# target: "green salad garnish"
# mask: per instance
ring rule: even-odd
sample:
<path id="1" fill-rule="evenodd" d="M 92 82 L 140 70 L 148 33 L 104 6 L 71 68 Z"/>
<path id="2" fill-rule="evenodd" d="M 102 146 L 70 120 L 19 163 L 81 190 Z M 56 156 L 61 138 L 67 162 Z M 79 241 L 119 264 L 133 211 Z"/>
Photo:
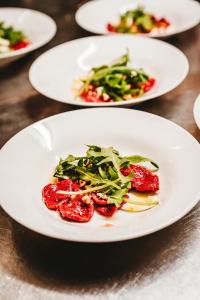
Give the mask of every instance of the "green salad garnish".
<path id="1" fill-rule="evenodd" d="M 95 67 L 91 69 L 90 73 L 86 77 L 82 79 L 82 85 L 77 94 L 83 100 L 87 102 L 98 102 L 121 101 L 125 101 L 142 95 L 146 92 L 150 90 L 154 84 L 155 80 L 148 75 L 143 69 L 136 69 L 129 66 L 130 58 L 128 50 L 127 53 L 122 56 L 113 62 L 109 65 L 103 65 L 99 67 Z"/>
<path id="2" fill-rule="evenodd" d="M 10 46 L 11 46 L 15 44 L 24 40 L 25 38 L 25 36 L 22 31 L 16 30 L 15 30 L 13 26 L 6 26 L 5 27 L 4 22 L 0 22 L 0 38 L 8 40 L 10 42 Z"/>
<path id="3" fill-rule="evenodd" d="M 135 9 L 129 10 L 122 14 L 119 21 L 117 25 L 109 23 L 107 25 L 107 30 L 111 32 L 126 33 L 136 34 L 137 33 L 150 33 L 153 29 L 158 28 L 166 28 L 170 25 L 169 21 L 164 18 L 158 18 L 154 15 L 151 13 L 145 12 L 144 8 L 142 7 L 138 7 Z"/>
<path id="4" fill-rule="evenodd" d="M 112 147 L 107 148 L 91 145 L 89 145 L 85 156 L 81 157 L 77 157 L 70 155 L 65 159 L 61 159 L 55 171 L 54 176 L 60 180 L 63 180 L 69 178 L 73 181 L 86 183 L 83 190 L 71 192 L 63 192 L 64 194 L 75 195 L 88 194 L 92 192 L 100 192 L 105 195 L 106 195 L 108 204 L 114 204 L 118 207 L 124 200 L 124 198 L 131 186 L 130 180 L 134 177 L 134 172 L 131 172 L 128 176 L 124 176 L 121 171 L 122 168 L 135 164 L 147 162 L 151 165 L 152 171 L 157 171 L 159 167 L 155 162 L 148 158 L 140 156 L 120 156 L 119 152 Z"/>
<path id="5" fill-rule="evenodd" d="M 25 35 L 22 31 L 18 30 L 17 30 L 12 26 L 6 26 L 4 22 L 0 22 L 0 54 L 6 53 L 12 51 L 21 49 L 27 47 L 30 43 L 27 39 Z"/>

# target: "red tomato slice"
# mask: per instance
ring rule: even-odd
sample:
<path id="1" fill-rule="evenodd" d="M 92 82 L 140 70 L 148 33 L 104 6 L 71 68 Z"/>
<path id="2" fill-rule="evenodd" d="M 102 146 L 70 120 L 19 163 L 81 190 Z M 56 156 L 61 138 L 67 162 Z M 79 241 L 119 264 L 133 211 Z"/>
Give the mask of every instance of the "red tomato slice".
<path id="1" fill-rule="evenodd" d="M 74 182 L 70 179 L 66 179 L 66 180 L 59 181 L 57 184 L 57 186 L 60 190 L 69 191 L 78 191 L 80 189 L 78 183 Z"/>
<path id="2" fill-rule="evenodd" d="M 92 193 L 92 198 L 95 204 L 100 205 L 107 205 L 107 200 L 100 198 L 96 193 Z"/>
<path id="3" fill-rule="evenodd" d="M 110 23 L 108 23 L 107 26 L 107 30 L 110 32 L 116 32 L 116 28 Z"/>
<path id="4" fill-rule="evenodd" d="M 133 179 L 131 180 L 133 188 L 138 191 L 145 192 L 154 192 L 158 190 L 159 190 L 159 179 L 157 175 L 152 173 L 151 171 L 143 167 L 136 165 L 131 165 L 130 167 L 126 168 L 122 168 L 121 171 L 124 176 L 128 176 L 131 172 L 132 170 L 135 173 Z"/>
<path id="5" fill-rule="evenodd" d="M 162 18 L 158 20 L 157 23 L 157 27 L 162 28 L 167 28 L 170 24 L 171 23 L 167 20 L 168 19 Z"/>
<path id="6" fill-rule="evenodd" d="M 148 79 L 146 82 L 145 82 L 140 85 L 143 90 L 145 93 L 149 91 L 153 86 L 155 83 L 155 79 L 153 78 Z"/>
<path id="7" fill-rule="evenodd" d="M 87 204 L 82 201 L 82 196 L 77 196 L 73 199 L 67 200 L 65 202 L 65 200 L 60 203 L 58 207 L 61 214 L 63 218 L 65 218 L 69 219 L 73 221 L 80 222 L 88 222 L 91 218 L 93 215 L 94 211 L 94 207 L 93 203 L 91 203 Z"/>
<path id="8" fill-rule="evenodd" d="M 97 94 L 96 91 L 85 91 L 80 94 L 82 95 L 80 95 L 82 99 L 86 102 L 103 102 Z"/>
<path id="9" fill-rule="evenodd" d="M 58 204 L 64 199 L 70 199 L 70 196 L 60 194 L 56 193 L 56 192 L 60 190 L 71 191 L 75 191 L 79 190 L 79 188 L 78 184 L 74 183 L 69 179 L 65 179 L 67 180 L 63 180 L 55 184 L 49 184 L 44 187 L 42 191 L 42 193 L 43 199 L 46 205 L 49 209 L 55 210 L 58 208 Z"/>
<path id="10" fill-rule="evenodd" d="M 14 50 L 18 50 L 26 47 L 31 43 L 28 41 L 20 41 L 22 42 L 18 42 L 12 46 L 13 51 Z"/>
<path id="11" fill-rule="evenodd" d="M 104 206 L 97 206 L 96 209 L 100 214 L 104 216 L 109 217 L 113 216 L 113 215 L 117 210 L 117 209 L 116 205 L 112 204 L 108 204 Z"/>

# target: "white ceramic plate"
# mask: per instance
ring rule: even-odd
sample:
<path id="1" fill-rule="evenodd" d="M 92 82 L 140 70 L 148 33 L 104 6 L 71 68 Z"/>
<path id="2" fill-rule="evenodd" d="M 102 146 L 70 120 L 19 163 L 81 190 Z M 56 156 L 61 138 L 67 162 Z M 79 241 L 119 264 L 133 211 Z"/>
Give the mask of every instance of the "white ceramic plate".
<path id="1" fill-rule="evenodd" d="M 7 53 L 0 54 L 0 66 L 7 64 L 42 46 L 48 42 L 52 39 L 56 32 L 56 25 L 52 18 L 41 12 L 29 9 L 21 8 L 9 8 L 0 8 L 0 21 L 4 21 L 6 25 L 11 25 L 18 29 L 23 31 L 29 40 L 30 40 L 31 44 L 25 48 Z"/>
<path id="2" fill-rule="evenodd" d="M 190 0 L 130 0 L 94 0 L 96 1 L 91 1 L 85 4 L 79 8 L 76 14 L 76 20 L 79 25 L 85 29 L 91 32 L 99 34 L 107 34 L 109 33 L 106 28 L 106 23 L 117 23 L 119 19 L 119 15 L 130 9 L 134 9 L 139 5 L 143 6 L 147 12 L 150 12 L 154 14 L 158 17 L 164 17 L 170 21 L 171 25 L 167 29 L 162 31 L 156 30 L 146 35 L 153 37 L 164 37 L 176 34 L 182 32 L 191 28 L 198 24 L 200 20 L 200 6 L 198 2 Z"/>
<path id="3" fill-rule="evenodd" d="M 79 39 L 62 44 L 48 51 L 40 56 L 33 64 L 30 69 L 29 76 L 30 81 L 34 88 L 42 94 L 52 99 L 76 105 L 89 106 L 111 106 L 128 105 L 133 104 L 157 97 L 170 91 L 183 81 L 188 72 L 188 61 L 184 54 L 176 48 L 164 42 L 158 40 L 135 36 L 125 35 L 113 35 L 111 36 L 96 36 Z M 122 102 L 100 103 L 87 103 L 83 101 L 75 99 L 72 89 L 74 80 L 86 75 L 92 67 L 111 63 L 113 59 L 117 58 L 125 53 L 127 48 L 129 49 L 131 61 L 133 67 L 142 67 L 156 79 L 157 83 L 152 89 L 142 97 Z"/>
<path id="4" fill-rule="evenodd" d="M 199 177 L 200 161 L 200 147 L 197 141 L 187 132 L 175 124 L 163 118 L 144 112 L 120 108 L 92 109 L 79 110 L 56 115 L 31 125 L 14 136 L 0 151 L 0 178 L 1 204 L 4 210 L 14 219 L 25 226 L 35 231 L 48 236 L 65 240 L 84 242 L 107 242 L 124 240 L 139 237 L 159 230 L 173 223 L 182 217 L 198 202 L 200 195 L 200 181 Z M 160 166 L 160 203 L 157 207 L 141 213 L 130 213 L 119 211 L 111 218 L 105 218 L 99 215 L 95 214 L 90 222 L 83 224 L 64 221 L 57 213 L 47 209 L 41 198 L 41 189 L 50 179 L 54 169 L 60 157 L 64 157 L 69 153 L 83 155 L 86 149 L 85 144 L 95 144 L 105 146 L 112 146 L 119 150 L 122 155 L 133 154 L 139 154 L 149 157 L 158 162 Z M 112 227 L 104 227 L 108 223 L 112 224 Z"/>
<path id="5" fill-rule="evenodd" d="M 200 94 L 199 94 L 194 104 L 193 111 L 194 118 L 197 125 L 200 130 Z"/>

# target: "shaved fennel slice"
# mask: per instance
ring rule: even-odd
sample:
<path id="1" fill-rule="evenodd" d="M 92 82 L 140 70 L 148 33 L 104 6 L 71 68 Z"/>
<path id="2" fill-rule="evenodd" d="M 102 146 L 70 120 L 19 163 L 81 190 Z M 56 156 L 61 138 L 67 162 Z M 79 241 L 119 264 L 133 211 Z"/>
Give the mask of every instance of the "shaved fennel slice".
<path id="1" fill-rule="evenodd" d="M 157 194 L 142 194 L 137 192 L 133 192 L 128 194 L 129 198 L 125 199 L 125 203 L 122 205 L 121 209 L 125 211 L 134 212 L 139 212 L 147 210 L 154 207 L 159 204 L 159 200 Z"/>

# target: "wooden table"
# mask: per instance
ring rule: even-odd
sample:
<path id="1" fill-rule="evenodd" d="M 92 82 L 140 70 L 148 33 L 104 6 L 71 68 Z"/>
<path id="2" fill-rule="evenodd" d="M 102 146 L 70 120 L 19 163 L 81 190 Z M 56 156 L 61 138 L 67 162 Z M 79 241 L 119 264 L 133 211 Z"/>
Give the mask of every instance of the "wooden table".
<path id="1" fill-rule="evenodd" d="M 4 300 L 77 299 L 88 300 L 92 299 L 107 300 L 123 299 L 128 300 L 171 300 L 195 300 L 200 299 L 200 205 L 197 205 L 190 213 L 181 220 L 168 228 L 154 234 L 138 239 L 119 243 L 105 244 L 79 244 L 53 240 L 32 232 L 13 221 L 6 213 L 0 210 L 0 299 Z M 76 25 L 73 14 L 82 1 L 52 0 L 45 1 L 29 0 L 20 1 L 14 0 L 1 0 L 0 6 L 18 6 L 31 8 L 43 11 L 51 16 L 56 20 L 58 27 L 57 35 L 49 44 L 10 66 L 0 70 L 0 147 L 19 130 L 45 117 L 76 108 L 68 105 L 50 100 L 38 94 L 31 86 L 28 80 L 28 70 L 34 59 L 49 48 L 66 41 L 85 36 L 90 35 Z M 135 107 L 140 110 L 151 112 L 174 121 L 187 130 L 200 141 L 200 133 L 195 124 L 192 113 L 193 103 L 200 90 L 200 28 L 197 27 L 189 31 L 167 40 L 182 50 L 188 57 L 190 64 L 190 71 L 185 81 L 177 88 L 164 96 Z"/>

